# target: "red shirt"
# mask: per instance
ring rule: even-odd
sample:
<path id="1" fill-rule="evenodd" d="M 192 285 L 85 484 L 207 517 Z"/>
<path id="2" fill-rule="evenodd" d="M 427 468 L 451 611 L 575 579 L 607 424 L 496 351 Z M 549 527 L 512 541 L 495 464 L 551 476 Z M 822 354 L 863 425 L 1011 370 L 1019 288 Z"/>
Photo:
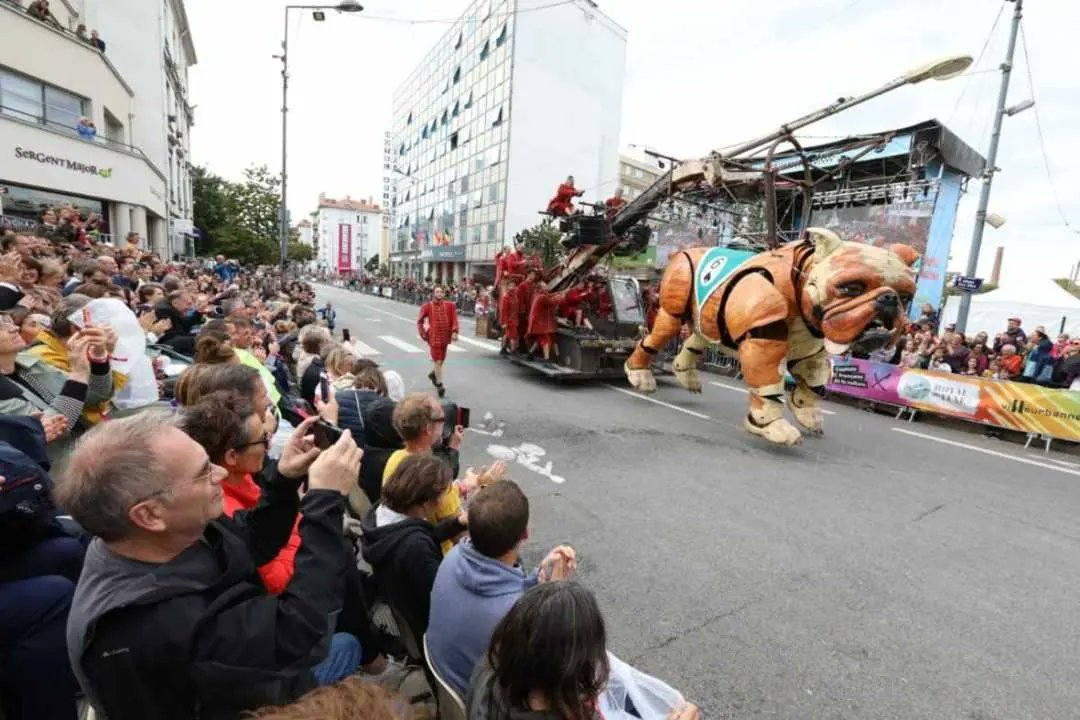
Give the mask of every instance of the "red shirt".
<path id="1" fill-rule="evenodd" d="M 515 327 L 519 319 L 519 312 L 518 299 L 515 287 L 515 291 L 509 291 L 502 293 L 499 302 L 499 321 L 505 327 Z"/>
<path id="2" fill-rule="evenodd" d="M 445 346 L 450 344 L 452 335 L 459 332 L 459 326 L 455 303 L 447 300 L 440 301 L 432 300 L 421 307 L 417 325 L 420 337 L 432 346 Z"/>
<path id="3" fill-rule="evenodd" d="M 534 295 L 528 321 L 528 327 L 527 334 L 532 335 L 543 335 L 556 333 L 558 328 L 556 317 L 556 312 L 560 303 L 566 298 L 566 292 L 556 293 L 550 293 L 540 289 Z"/>
<path id="4" fill-rule="evenodd" d="M 294 571 L 295 557 L 301 542 L 298 528 L 300 520 L 299 514 L 288 540 L 273 560 L 258 568 L 259 573 L 268 592 L 275 595 L 280 594 L 288 584 Z M 239 510 L 249 510 L 255 507 L 261 496 L 261 488 L 257 485 L 250 474 L 245 476 L 241 482 L 227 480 L 221 484 L 224 495 L 224 514 L 230 518 Z"/>

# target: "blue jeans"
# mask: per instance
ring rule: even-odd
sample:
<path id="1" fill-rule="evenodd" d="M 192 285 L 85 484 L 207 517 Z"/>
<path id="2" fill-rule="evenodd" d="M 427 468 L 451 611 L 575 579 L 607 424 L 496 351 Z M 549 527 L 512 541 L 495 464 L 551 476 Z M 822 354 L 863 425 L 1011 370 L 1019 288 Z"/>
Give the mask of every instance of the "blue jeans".
<path id="1" fill-rule="evenodd" d="M 312 669 L 318 686 L 327 686 L 338 682 L 357 672 L 361 666 L 362 650 L 359 640 L 353 635 L 346 633 L 336 633 L 332 636 L 331 644 L 327 657 Z"/>

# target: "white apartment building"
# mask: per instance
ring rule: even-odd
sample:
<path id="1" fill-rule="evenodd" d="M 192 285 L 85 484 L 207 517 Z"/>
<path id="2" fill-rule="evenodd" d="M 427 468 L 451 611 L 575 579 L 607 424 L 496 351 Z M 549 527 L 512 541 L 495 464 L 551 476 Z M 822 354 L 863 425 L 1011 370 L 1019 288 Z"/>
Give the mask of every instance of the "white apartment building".
<path id="1" fill-rule="evenodd" d="M 167 256 L 188 253 L 192 247 L 191 198 L 188 136 L 193 117 L 187 94 L 187 70 L 196 58 L 182 0 L 56 0 L 50 3 L 51 17 L 44 21 L 29 16 L 23 6 L 0 1 L 0 25 L 4 30 L 0 51 L 0 156 L 10 159 L 0 165 L 0 225 L 30 227 L 46 207 L 70 203 L 85 213 L 95 212 L 105 216 L 112 237 L 121 243 L 130 230 L 141 234 L 143 246 Z M 75 35 L 80 26 L 97 31 L 105 44 L 104 53 Z M 80 117 L 87 117 L 96 125 L 96 136 L 77 134 Z"/>
<path id="2" fill-rule="evenodd" d="M 343 274 L 350 273 L 363 274 L 365 265 L 372 255 L 379 255 L 383 209 L 370 198 L 366 200 L 354 200 L 348 196 L 341 200 L 326 197 L 325 193 L 320 193 L 313 229 L 316 246 L 316 265 L 320 269 Z"/>
<path id="3" fill-rule="evenodd" d="M 313 221 L 306 218 L 296 224 L 295 229 L 297 233 L 299 242 L 315 249 L 315 241 L 313 229 Z"/>
<path id="4" fill-rule="evenodd" d="M 394 94 L 392 137 L 388 174 L 396 178 L 396 204 L 391 203 L 391 267 L 393 274 L 450 281 L 472 276 L 493 279 L 493 257 L 517 232 L 538 223 L 550 197 L 567 175 L 574 175 L 577 187 L 587 190 L 583 200 L 602 202 L 619 183 L 618 151 L 627 33 L 588 0 L 552 4 L 549 0 L 475 0 Z"/>

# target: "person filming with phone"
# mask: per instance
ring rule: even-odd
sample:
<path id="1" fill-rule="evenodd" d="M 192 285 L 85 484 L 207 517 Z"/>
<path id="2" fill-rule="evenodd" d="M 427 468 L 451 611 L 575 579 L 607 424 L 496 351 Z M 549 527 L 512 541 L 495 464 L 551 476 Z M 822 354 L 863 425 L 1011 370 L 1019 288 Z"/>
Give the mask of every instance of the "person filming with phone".
<path id="1" fill-rule="evenodd" d="M 290 703 L 317 685 L 335 682 L 354 671 L 360 655 L 356 642 L 341 642 L 330 630 L 343 605 L 342 579 L 349 564 L 341 533 L 346 493 L 355 482 L 363 454 L 347 432 L 325 452 L 315 447 L 309 431 L 314 419 L 305 420 L 291 435 L 256 507 L 223 517 L 225 469 L 213 463 L 207 452 L 177 426 L 173 415 L 147 413 L 102 424 L 85 435 L 73 451 L 64 480 L 58 486 L 56 500 L 93 537 L 73 600 L 67 635 L 70 665 L 98 716 L 112 720 L 168 718 L 234 718 L 263 705 Z M 256 569 L 276 557 L 292 533 L 298 513 L 300 541 L 291 578 L 279 596 L 268 593 Z M 301 500 L 299 489 L 306 480 L 308 489 Z"/>

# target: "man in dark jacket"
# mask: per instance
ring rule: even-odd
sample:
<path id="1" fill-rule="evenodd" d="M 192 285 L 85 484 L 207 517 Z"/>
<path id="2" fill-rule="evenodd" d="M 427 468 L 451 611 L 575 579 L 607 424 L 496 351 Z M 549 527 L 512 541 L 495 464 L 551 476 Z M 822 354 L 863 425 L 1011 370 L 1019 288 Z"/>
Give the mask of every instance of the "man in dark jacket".
<path id="1" fill-rule="evenodd" d="M 336 444 L 322 453 L 305 439 L 312 421 L 301 424 L 288 442 L 257 507 L 227 519 L 222 516 L 222 468 L 212 465 L 203 449 L 174 426 L 171 416 L 144 415 L 103 424 L 86 435 L 72 454 L 66 478 L 57 493 L 57 502 L 94 536 L 73 601 L 67 632 L 70 664 L 99 717 L 118 720 L 239 718 L 248 709 L 292 702 L 320 682 L 336 680 L 325 673 L 332 626 L 342 606 L 343 578 L 348 562 L 341 533 L 345 493 L 355 480 L 362 454 L 346 432 Z M 301 541 L 291 582 L 279 596 L 268 595 L 255 568 L 274 558 L 291 533 L 299 509 L 303 518 L 299 526 Z M 298 487 L 307 475 L 310 489 L 299 501 Z M 336 635 L 329 660 L 340 660 Z"/>
<path id="2" fill-rule="evenodd" d="M 182 290 L 177 290 L 169 293 L 154 309 L 158 320 L 171 320 L 171 326 L 159 339 L 159 343 L 170 346 L 179 353 L 190 356 L 194 356 L 195 338 L 191 328 L 203 321 L 203 316 L 197 312 L 191 312 L 194 306 L 194 301 L 190 293 Z"/>

